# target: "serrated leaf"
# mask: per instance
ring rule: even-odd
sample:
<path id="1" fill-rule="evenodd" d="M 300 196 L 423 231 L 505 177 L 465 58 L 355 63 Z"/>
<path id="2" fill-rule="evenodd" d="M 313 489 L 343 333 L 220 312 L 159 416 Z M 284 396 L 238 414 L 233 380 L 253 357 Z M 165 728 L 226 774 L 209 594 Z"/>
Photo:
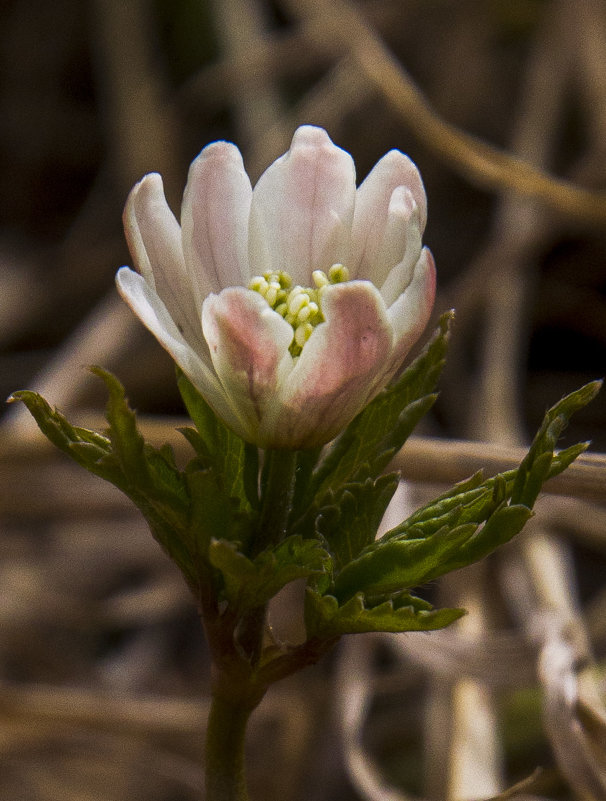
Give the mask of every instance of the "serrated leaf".
<path id="1" fill-rule="evenodd" d="M 493 513 L 482 527 L 478 529 L 477 533 L 462 546 L 460 554 L 455 554 L 455 559 L 448 564 L 445 572 L 479 561 L 497 548 L 509 542 L 514 536 L 520 532 L 526 523 L 533 515 L 532 510 L 523 505 L 503 505 Z"/>
<path id="2" fill-rule="evenodd" d="M 144 458 L 147 463 L 153 485 L 162 495 L 167 494 L 178 498 L 185 505 L 188 501 L 188 496 L 182 472 L 175 466 L 174 455 L 165 448 L 156 449 L 145 443 L 143 451 Z"/>
<path id="3" fill-rule="evenodd" d="M 190 417 L 196 427 L 198 437 L 193 437 L 187 429 L 182 432 L 194 447 L 203 466 L 212 468 L 223 483 L 227 496 L 236 498 L 243 509 L 257 509 L 259 504 L 257 485 L 258 475 L 258 449 L 247 443 L 225 426 L 191 382 L 178 368 L 177 379 L 178 387 Z"/>
<path id="4" fill-rule="evenodd" d="M 548 479 L 556 476 L 562 472 L 589 448 L 590 442 L 582 442 L 571 446 L 561 451 L 555 453 L 554 457 L 551 464 Z"/>
<path id="5" fill-rule="evenodd" d="M 594 397 L 600 386 L 598 381 L 570 394 L 548 411 L 527 455 L 517 470 L 509 471 L 482 482 L 479 474 L 454 487 L 361 551 L 359 556 L 337 574 L 334 583 L 334 593 L 342 601 L 354 596 L 358 590 L 367 594 L 384 593 L 412 587 L 479 560 L 507 542 L 521 530 L 532 514 L 532 507 L 544 481 L 562 470 L 587 447 L 583 443 L 556 454 L 554 448 L 571 415 Z"/>
<path id="6" fill-rule="evenodd" d="M 90 472 L 114 484 L 124 492 L 128 484 L 127 480 L 117 460 L 112 457 L 112 445 L 109 438 L 96 432 L 72 425 L 57 409 L 53 409 L 43 397 L 34 391 L 24 390 L 13 393 L 9 400 L 24 402 L 43 434 L 64 453 Z"/>
<path id="7" fill-rule="evenodd" d="M 318 541 L 304 540 L 298 536 L 291 536 L 271 549 L 264 551 L 252 560 L 239 551 L 236 544 L 225 540 L 213 540 L 210 546 L 209 555 L 211 564 L 220 571 L 224 580 L 224 596 L 236 610 L 245 610 L 262 606 L 287 584 L 301 578 L 307 578 L 330 571 L 331 563 L 330 556 Z"/>
<path id="8" fill-rule="evenodd" d="M 388 600 L 375 606 L 367 606 L 363 593 L 358 593 L 343 605 L 339 605 L 337 598 L 331 595 L 322 596 L 308 588 L 306 596 L 305 618 L 308 637 L 329 638 L 345 634 L 371 632 L 388 632 L 397 633 L 409 631 L 428 631 L 445 627 L 464 615 L 465 611 L 461 609 L 442 609 L 434 610 L 431 605 L 411 595 L 404 594 L 396 600 Z"/>
<path id="9" fill-rule="evenodd" d="M 200 565 L 196 565 L 189 533 L 189 496 L 184 476 L 174 465 L 174 458 L 164 450 L 159 450 L 146 443 L 138 429 L 135 413 L 128 404 L 123 386 L 116 377 L 97 366 L 91 370 L 103 380 L 109 392 L 109 398 L 106 410 L 112 451 L 102 460 L 106 469 L 119 466 L 126 483 L 120 487 L 138 507 L 146 519 L 153 535 L 165 551 L 181 570 L 192 589 L 196 589 L 200 573 Z"/>
<path id="10" fill-rule="evenodd" d="M 25 403 L 42 431 L 56 446 L 82 466 L 115 485 L 131 499 L 144 515 L 154 536 L 162 547 L 180 568 L 191 587 L 196 588 L 198 572 L 194 565 L 187 541 L 188 515 L 187 493 L 181 476 L 164 454 L 146 445 L 137 430 L 134 414 L 126 402 L 123 388 L 119 381 L 105 371 L 95 368 L 94 372 L 102 378 L 111 392 L 108 405 L 109 437 L 80 427 L 72 426 L 65 417 L 55 410 L 37 393 L 26 391 L 15 393 L 13 397 Z"/>
<path id="11" fill-rule="evenodd" d="M 190 498 L 188 525 L 188 542 L 193 555 L 207 562 L 209 546 L 213 538 L 219 538 L 228 535 L 230 539 L 236 539 L 238 533 L 234 518 L 234 512 L 230 499 L 226 497 L 213 472 L 209 469 L 186 471 L 186 480 Z"/>
<path id="12" fill-rule="evenodd" d="M 551 444 L 551 449 L 538 455 L 533 461 L 529 471 L 527 472 L 522 490 L 519 495 L 517 502 L 529 508 L 532 508 L 538 496 L 543 484 L 548 477 L 553 459 L 553 448 L 558 438 L 554 438 L 553 443 L 546 443 L 547 448 Z M 513 489 L 511 495 L 513 501 L 514 493 Z"/>
<path id="13" fill-rule="evenodd" d="M 148 463 L 144 455 L 144 440 L 137 428 L 135 412 L 128 406 L 123 386 L 116 377 L 99 367 L 93 367 L 90 371 L 103 380 L 109 393 L 109 397 L 106 409 L 106 415 L 109 425 L 109 436 L 112 447 L 112 453 L 117 459 L 129 483 L 135 485 L 140 489 L 153 491 L 153 482 L 149 469 Z"/>
<path id="14" fill-rule="evenodd" d="M 558 452 L 552 451 L 569 418 L 554 413 L 564 404 L 570 414 L 594 397 L 601 383 L 594 382 L 578 391 L 580 398 L 573 392 L 573 403 L 569 403 L 569 396 L 548 411 L 544 422 L 520 467 L 495 476 L 483 481 L 481 471 L 455 485 L 449 490 L 416 511 L 406 520 L 386 533 L 382 539 L 419 537 L 432 535 L 440 526 L 453 522 L 483 522 L 502 501 L 507 500 L 513 505 L 520 504 L 532 508 L 542 484 L 548 479 L 559 474 L 587 449 L 588 443 L 579 443 Z"/>
<path id="15" fill-rule="evenodd" d="M 427 535 L 434 533 L 438 528 L 452 520 L 456 523 L 464 506 L 469 506 L 474 500 L 491 497 L 491 489 L 487 486 L 487 482 L 482 483 L 482 473 L 479 471 L 472 476 L 456 484 L 447 491 L 417 510 L 408 518 L 386 533 L 383 538 L 384 540 L 396 537 L 405 538 L 420 538 L 424 536 L 423 532 L 427 530 Z"/>
<path id="16" fill-rule="evenodd" d="M 339 570 L 358 556 L 361 551 L 374 541 L 377 531 L 388 505 L 398 486 L 398 477 L 393 474 L 382 476 L 375 480 L 369 479 L 362 483 L 345 485 L 333 498 L 326 498 L 329 505 L 321 509 L 316 519 L 316 533 L 325 539 L 335 559 L 335 568 Z"/>
<path id="17" fill-rule="evenodd" d="M 221 572 L 224 584 L 224 597 L 233 605 L 237 605 L 242 588 L 249 582 L 254 582 L 256 575 L 255 567 L 252 561 L 239 551 L 235 543 L 225 540 L 214 540 L 210 542 L 209 553 L 209 559 L 212 566 Z"/>
<path id="18" fill-rule="evenodd" d="M 522 462 L 516 474 L 511 494 L 511 502 L 515 504 L 522 503 L 532 506 L 538 492 L 537 487 L 541 473 L 545 473 L 545 478 L 556 473 L 551 471 L 551 462 L 548 471 L 544 471 L 544 462 L 548 460 L 543 454 L 552 454 L 558 439 L 568 423 L 572 415 L 590 402 L 598 393 L 602 385 L 602 381 L 593 381 L 566 396 L 548 410 L 525 458 Z M 533 474 L 533 464 L 536 470 Z"/>
<path id="19" fill-rule="evenodd" d="M 36 392 L 25 390 L 13 392 L 8 402 L 22 401 L 32 415 L 43 434 L 57 447 L 84 467 L 95 473 L 96 462 L 105 455 L 111 452 L 111 444 L 109 439 L 98 433 L 71 425 L 63 415 L 56 409 L 52 409 L 46 400 Z"/>
<path id="20" fill-rule="evenodd" d="M 309 499 L 308 494 L 309 487 L 313 471 L 316 466 L 322 450 L 322 447 L 316 449 L 301 451 L 297 452 L 297 462 L 295 470 L 295 482 L 292 501 L 291 518 L 292 523 L 302 518 L 308 510 Z M 313 529 L 313 521 L 311 521 L 311 529 Z"/>
<path id="21" fill-rule="evenodd" d="M 176 370 L 178 388 L 190 417 L 194 424 L 206 451 L 209 461 L 206 467 L 210 467 L 212 462 L 220 451 L 222 435 L 217 431 L 224 425 L 217 417 L 214 412 L 202 396 L 177 365 Z"/>
<path id="22" fill-rule="evenodd" d="M 328 573 L 332 567 L 331 557 L 318 541 L 306 540 L 293 535 L 282 542 L 270 551 L 265 551 L 255 558 L 254 562 L 259 574 L 260 582 L 255 592 L 255 600 L 268 600 L 287 584 L 297 579 L 322 575 Z"/>
<path id="23" fill-rule="evenodd" d="M 396 451 L 400 449 L 417 422 L 433 403 L 436 396 L 432 394 L 444 364 L 450 325 L 454 315 L 451 311 L 441 318 L 439 329 L 423 352 L 402 374 L 399 378 L 387 387 L 362 411 L 333 443 L 315 471 L 310 489 L 311 495 L 319 499 L 329 490 L 336 491 L 344 484 L 356 477 L 363 480 L 369 475 L 375 476 L 385 467 Z M 368 464 L 368 473 L 361 469 Z"/>
<path id="24" fill-rule="evenodd" d="M 374 457 L 369 458 L 368 463 L 361 463 L 353 474 L 354 480 L 362 480 L 368 476 L 376 475 L 385 469 L 410 436 L 418 424 L 433 406 L 438 397 L 437 393 L 430 393 L 407 404 L 399 415 L 392 429 L 388 431 L 379 446 L 375 450 Z M 373 425 L 370 420 L 368 424 L 372 430 Z"/>
<path id="25" fill-rule="evenodd" d="M 157 449 L 146 443 L 137 426 L 136 415 L 129 405 L 122 385 L 116 377 L 99 367 L 92 367 L 91 371 L 103 380 L 109 393 L 106 415 L 109 425 L 109 436 L 113 454 L 119 463 L 130 487 L 141 493 L 168 503 L 174 502 L 175 506 L 183 508 L 187 503 L 188 497 L 182 473 L 174 466 L 174 457 L 171 450 L 167 451 L 166 446 Z"/>
<path id="26" fill-rule="evenodd" d="M 477 527 L 472 523 L 456 526 L 453 530 L 445 526 L 428 538 L 416 540 L 402 540 L 392 539 L 385 542 L 380 540 L 343 568 L 334 580 L 334 594 L 342 602 L 360 592 L 372 596 L 389 594 L 420 585 L 444 573 L 442 568 L 474 533 Z"/>

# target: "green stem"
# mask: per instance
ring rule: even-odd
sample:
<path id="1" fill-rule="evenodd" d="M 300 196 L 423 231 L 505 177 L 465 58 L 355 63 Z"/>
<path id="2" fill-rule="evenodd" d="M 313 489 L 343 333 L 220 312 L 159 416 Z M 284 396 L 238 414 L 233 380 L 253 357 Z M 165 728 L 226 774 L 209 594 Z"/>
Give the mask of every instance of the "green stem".
<path id="1" fill-rule="evenodd" d="M 265 454 L 265 461 L 263 470 L 264 478 L 264 484 L 261 500 L 261 516 L 255 552 L 259 553 L 270 545 L 279 543 L 286 535 L 288 519 L 291 510 L 295 483 L 295 475 L 297 463 L 297 452 L 288 450 L 268 450 Z"/>
<path id="2" fill-rule="evenodd" d="M 213 605 L 208 605 L 203 615 L 213 654 L 214 672 L 213 690 L 206 737 L 206 801 L 248 801 L 245 773 L 245 740 L 246 726 L 250 715 L 263 696 L 267 684 L 256 681 L 254 676 L 262 650 L 266 618 L 265 605 L 251 610 L 237 621 L 218 614 Z M 270 545 L 277 544 L 286 536 L 294 489 L 297 452 L 284 450 L 266 451 L 262 485 L 260 520 L 252 558 Z"/>
<path id="3" fill-rule="evenodd" d="M 205 801 L 248 801 L 248 795 L 245 774 L 245 740 L 246 724 L 257 703 L 240 699 L 231 701 L 215 693 L 212 698 L 206 734 L 206 790 Z"/>
<path id="4" fill-rule="evenodd" d="M 247 656 L 249 663 L 253 669 L 257 666 L 262 653 L 264 635 L 267 624 L 267 603 L 265 605 L 251 609 L 242 618 L 239 625 L 237 635 L 237 642 Z"/>

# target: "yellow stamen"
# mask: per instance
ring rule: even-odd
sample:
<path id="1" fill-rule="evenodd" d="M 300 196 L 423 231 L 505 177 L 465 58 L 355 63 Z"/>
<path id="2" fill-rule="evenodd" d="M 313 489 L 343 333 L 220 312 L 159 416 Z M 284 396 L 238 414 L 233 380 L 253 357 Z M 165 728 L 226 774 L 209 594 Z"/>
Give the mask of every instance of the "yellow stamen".
<path id="1" fill-rule="evenodd" d="M 294 339 L 297 345 L 302 349 L 304 345 L 307 341 L 311 335 L 313 331 L 313 326 L 309 323 L 305 323 L 300 325 L 296 328 L 295 333 Z"/>
<path id="2" fill-rule="evenodd" d="M 343 283 L 349 280 L 349 270 L 341 264 L 335 264 L 330 267 L 328 275 L 329 282 L 332 284 Z"/>
<path id="3" fill-rule="evenodd" d="M 343 283 L 349 280 L 349 271 L 341 264 L 334 264 L 329 269 L 328 274 L 321 270 L 315 270 L 312 274 L 313 288 L 308 288 L 298 285 L 292 286 L 292 279 L 288 273 L 281 271 L 268 271 L 261 276 L 256 276 L 251 279 L 248 288 L 262 295 L 270 307 L 284 318 L 293 327 L 293 337 L 290 347 L 290 353 L 295 358 L 299 356 L 305 344 L 311 336 L 316 325 L 324 321 L 321 306 L 321 299 L 324 289 L 331 284 Z"/>
<path id="4" fill-rule="evenodd" d="M 326 274 L 321 270 L 315 270 L 312 274 L 312 279 L 318 289 L 329 284 L 329 280 Z"/>

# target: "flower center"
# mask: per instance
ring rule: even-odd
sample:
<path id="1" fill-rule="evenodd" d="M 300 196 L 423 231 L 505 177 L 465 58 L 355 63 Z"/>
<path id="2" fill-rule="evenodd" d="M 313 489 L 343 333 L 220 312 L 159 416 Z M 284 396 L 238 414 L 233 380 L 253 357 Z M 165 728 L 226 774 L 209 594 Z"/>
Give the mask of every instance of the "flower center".
<path id="1" fill-rule="evenodd" d="M 324 320 L 321 305 L 323 290 L 327 285 L 342 283 L 349 280 L 349 271 L 342 264 L 335 264 L 330 267 L 328 274 L 321 270 L 315 270 L 312 274 L 313 288 L 303 287 L 299 285 L 292 286 L 292 280 L 289 274 L 283 271 L 274 272 L 269 271 L 260 276 L 253 277 L 249 283 L 248 288 L 261 294 L 272 309 L 281 315 L 293 328 L 293 338 L 289 348 L 292 357 L 299 356 L 305 344 L 311 335 L 316 325 Z"/>

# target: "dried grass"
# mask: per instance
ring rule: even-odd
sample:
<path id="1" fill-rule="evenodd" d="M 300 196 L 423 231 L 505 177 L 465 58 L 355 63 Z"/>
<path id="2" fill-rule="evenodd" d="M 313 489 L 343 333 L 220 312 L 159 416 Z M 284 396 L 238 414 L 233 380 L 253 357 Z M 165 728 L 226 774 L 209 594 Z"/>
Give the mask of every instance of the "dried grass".
<path id="1" fill-rule="evenodd" d="M 7 78 L 0 91 L 7 132 L 0 145 L 6 168 L 0 178 L 3 211 L 0 375 L 7 393 L 26 383 L 78 418 L 91 420 L 103 401 L 82 366 L 94 361 L 118 372 L 143 412 L 142 424 L 151 439 L 176 442 L 169 363 L 109 291 L 113 270 L 125 258 L 118 215 L 126 191 L 146 170 L 160 170 L 176 206 L 188 160 L 203 143 L 224 136 L 241 143 L 253 176 L 287 146 L 294 127 L 302 121 L 325 125 L 366 170 L 387 147 L 401 146 L 422 165 L 430 201 L 429 241 L 437 256 L 442 284 L 437 312 L 453 304 L 459 310 L 457 331 L 437 413 L 396 460 L 411 488 L 403 503 L 420 502 L 434 486 L 456 480 L 485 464 L 492 473 L 518 462 L 524 438 L 545 407 L 582 380 L 602 373 L 606 336 L 604 307 L 606 86 L 606 16 L 600 0 L 546 0 L 528 3 L 398 0 L 216 0 L 207 4 L 92 2 L 88 5 L 62 0 L 50 21 L 43 2 L 17 2 L 4 7 L 0 58 Z M 527 534 L 497 557 L 428 589 L 434 599 L 471 609 L 465 624 L 437 634 L 349 638 L 331 660 L 274 690 L 253 720 L 250 742 L 253 798 L 396 801 L 415 796 L 456 801 L 481 797 L 606 799 L 606 720 L 604 680 L 606 602 L 605 455 L 594 451 L 551 485 Z M 192 600 L 125 498 L 51 453 L 22 409 L 3 421 L 0 562 L 0 797 L 20 801 L 184 800 L 198 797 L 209 667 Z M 577 437 L 596 436 L 598 450 L 606 450 L 603 400 L 574 426 Z M 541 331 L 553 336 L 558 359 L 535 347 Z M 497 794 L 539 765 L 545 769 L 507 795 Z M 69 191 L 61 215 L 50 201 Z"/>

